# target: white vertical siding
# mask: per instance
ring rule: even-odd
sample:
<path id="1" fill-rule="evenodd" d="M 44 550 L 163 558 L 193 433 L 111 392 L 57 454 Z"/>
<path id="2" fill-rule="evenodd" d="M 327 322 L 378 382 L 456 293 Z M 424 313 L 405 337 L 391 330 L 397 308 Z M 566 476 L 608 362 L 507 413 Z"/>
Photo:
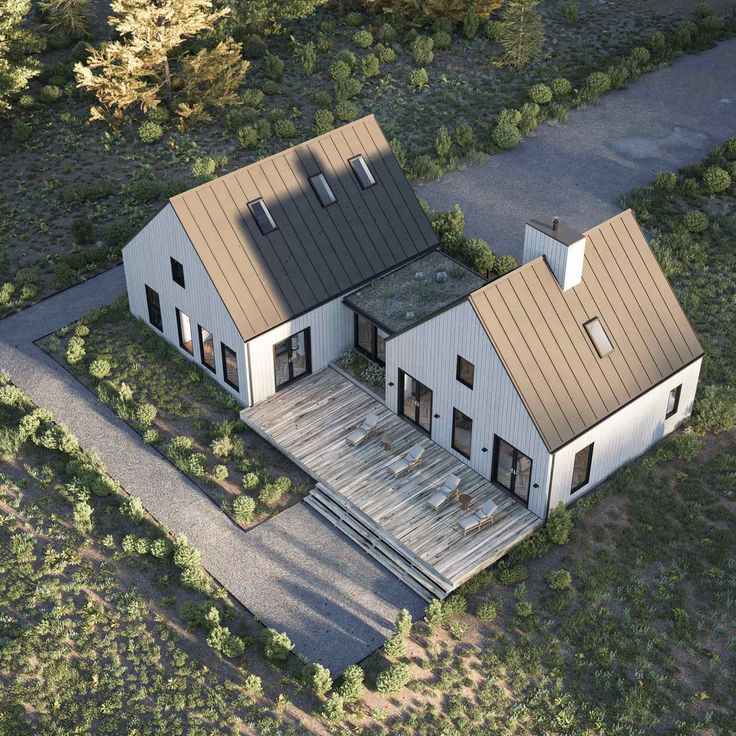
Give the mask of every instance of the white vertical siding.
<path id="1" fill-rule="evenodd" d="M 570 245 L 565 245 L 527 224 L 525 230 L 525 236 L 523 250 L 523 263 L 526 263 L 540 256 L 544 255 L 551 269 L 564 291 L 576 285 L 581 282 L 584 263 L 585 237 Z"/>
<path id="2" fill-rule="evenodd" d="M 274 364 L 274 345 L 308 327 L 310 328 L 311 346 L 311 365 L 313 373 L 325 367 L 353 345 L 353 312 L 344 305 L 340 297 L 283 324 L 249 341 L 246 345 L 249 356 L 249 368 L 251 373 L 252 393 L 252 401 L 256 403 L 272 395 L 276 391 Z"/>
<path id="3" fill-rule="evenodd" d="M 432 413 L 440 416 L 432 421 L 432 439 L 482 475 L 490 480 L 494 435 L 501 437 L 533 460 L 532 476 L 530 494 L 529 509 L 540 517 L 546 516 L 547 492 L 551 457 L 470 304 L 466 301 L 387 341 L 386 370 L 386 398 L 389 409 L 397 411 L 398 370 L 402 369 L 433 391 Z M 471 456 L 469 460 L 451 449 L 453 406 L 473 419 Z M 456 380 L 456 363 L 458 354 L 475 365 L 474 386 L 472 390 Z"/>
<path id="4" fill-rule="evenodd" d="M 212 375 L 203 365 L 203 370 L 210 374 L 228 391 L 236 396 L 243 404 L 248 405 L 248 379 L 246 355 L 242 338 L 171 206 L 167 206 L 151 220 L 123 250 L 123 260 L 131 313 L 149 325 L 145 288 L 146 284 L 159 294 L 163 327 L 163 337 L 186 357 L 201 365 L 197 324 L 213 333 L 217 373 Z M 231 348 L 237 354 L 240 390 L 236 391 L 224 383 L 220 342 Z M 178 308 L 191 318 L 194 357 L 179 347 L 175 308 Z M 171 275 L 170 256 L 183 264 L 185 289 L 173 281 Z"/>
<path id="5" fill-rule="evenodd" d="M 640 455 L 655 443 L 671 432 L 691 413 L 701 365 L 702 359 L 688 366 L 568 444 L 555 453 L 550 496 L 551 508 L 559 502 L 568 503 L 594 487 L 616 470 Z M 570 491 L 575 453 L 594 442 L 590 479 L 588 483 L 571 496 Z M 665 418 L 668 397 L 671 390 L 682 384 L 678 413 L 669 418 Z"/>

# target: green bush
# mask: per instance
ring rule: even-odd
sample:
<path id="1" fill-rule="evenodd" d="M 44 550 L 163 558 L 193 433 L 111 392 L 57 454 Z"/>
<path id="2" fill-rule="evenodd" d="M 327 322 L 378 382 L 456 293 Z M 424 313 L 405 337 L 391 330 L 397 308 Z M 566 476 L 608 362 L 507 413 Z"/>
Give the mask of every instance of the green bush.
<path id="1" fill-rule="evenodd" d="M 472 126 L 466 123 L 462 123 L 456 128 L 454 133 L 455 141 L 459 147 L 467 151 L 472 150 L 475 146 L 475 134 Z"/>
<path id="2" fill-rule="evenodd" d="M 702 389 L 695 406 L 695 412 L 693 420 L 693 428 L 699 435 L 708 432 L 718 434 L 733 429 L 736 425 L 736 386 L 728 385 L 708 385 Z"/>
<path id="3" fill-rule="evenodd" d="M 258 475 L 254 472 L 246 472 L 243 477 L 242 482 L 243 488 L 247 490 L 251 490 L 259 484 L 260 480 Z"/>
<path id="4" fill-rule="evenodd" d="M 229 475 L 229 472 L 227 466 L 223 464 L 218 464 L 213 467 L 211 474 L 212 478 L 217 481 L 223 481 L 227 479 Z"/>
<path id="5" fill-rule="evenodd" d="M 393 26 L 389 23 L 383 23 L 378 26 L 375 32 L 376 39 L 383 44 L 389 44 L 396 40 L 397 34 Z"/>
<path id="6" fill-rule="evenodd" d="M 136 418 L 139 424 L 144 427 L 147 427 L 151 425 L 155 419 L 157 414 L 157 410 L 155 406 L 149 403 L 144 403 L 136 408 Z"/>
<path id="7" fill-rule="evenodd" d="M 317 696 L 321 698 L 325 697 L 332 688 L 333 683 L 330 670 L 319 663 L 305 665 L 302 669 L 302 680 Z"/>
<path id="8" fill-rule="evenodd" d="M 140 125 L 138 129 L 138 136 L 141 141 L 146 144 L 152 144 L 160 140 L 163 135 L 163 129 L 160 124 L 151 120 L 147 120 Z"/>
<path id="9" fill-rule="evenodd" d="M 577 0 L 565 0 L 561 6 L 561 13 L 566 23 L 577 23 L 580 19 L 580 12 Z"/>
<path id="10" fill-rule="evenodd" d="M 411 634 L 412 626 L 412 618 L 410 612 L 405 608 L 400 610 L 395 622 L 395 631 L 398 636 L 405 639 Z"/>
<path id="11" fill-rule="evenodd" d="M 698 17 L 702 19 L 709 17 L 713 15 L 713 10 L 711 4 L 704 2 L 700 2 L 695 7 L 695 12 Z"/>
<path id="12" fill-rule="evenodd" d="M 514 565 L 510 565 L 503 561 L 499 566 L 498 571 L 498 579 L 501 584 L 509 586 L 519 584 L 528 578 L 528 571 L 525 565 L 520 564 Z"/>
<path id="13" fill-rule="evenodd" d="M 174 539 L 173 551 L 173 561 L 176 567 L 182 570 L 195 569 L 199 567 L 201 563 L 201 556 L 198 550 L 189 544 L 185 535 L 179 535 Z"/>
<path id="14" fill-rule="evenodd" d="M 683 49 L 688 49 L 692 44 L 698 33 L 697 25 L 693 22 L 688 20 L 680 22 L 675 28 L 673 37 L 676 44 Z"/>
<path id="15" fill-rule="evenodd" d="M 437 160 L 428 154 L 421 154 L 413 159 L 410 166 L 410 172 L 413 178 L 438 180 L 442 176 L 443 172 L 442 167 Z"/>
<path id="16" fill-rule="evenodd" d="M 689 232 L 698 233 L 705 231 L 709 225 L 709 219 L 707 214 L 699 210 L 689 210 L 683 217 L 683 222 Z"/>
<path id="17" fill-rule="evenodd" d="M 723 192 L 730 188 L 732 182 L 731 177 L 727 171 L 720 167 L 716 166 L 709 166 L 703 174 L 703 182 L 708 192 L 712 194 Z"/>
<path id="18" fill-rule="evenodd" d="M 671 172 L 658 172 L 654 177 L 651 184 L 652 188 L 657 192 L 661 194 L 668 194 L 673 192 L 677 185 L 677 175 Z"/>
<path id="19" fill-rule="evenodd" d="M 722 17 L 715 15 L 711 15 L 701 19 L 701 27 L 706 33 L 712 36 L 719 37 L 725 29 L 725 22 Z"/>
<path id="20" fill-rule="evenodd" d="M 79 322 L 74 329 L 74 335 L 81 337 L 87 337 L 90 333 L 90 329 L 88 325 L 83 322 Z"/>
<path id="21" fill-rule="evenodd" d="M 374 52 L 376 55 L 380 63 L 385 64 L 391 63 L 395 61 L 396 57 L 396 52 L 392 47 L 379 44 L 374 48 Z"/>
<path id="22" fill-rule="evenodd" d="M 244 36 L 242 40 L 243 56 L 248 59 L 258 59 L 263 57 L 267 52 L 267 45 L 261 36 L 254 34 L 249 34 Z"/>
<path id="23" fill-rule="evenodd" d="M 409 75 L 409 83 L 412 87 L 419 88 L 428 88 L 429 78 L 427 71 L 422 66 L 421 68 L 412 70 Z"/>
<path id="24" fill-rule="evenodd" d="M 551 542 L 557 545 L 564 545 L 569 541 L 569 537 L 574 525 L 571 513 L 561 502 L 550 512 L 547 522 L 547 533 Z"/>
<path id="25" fill-rule="evenodd" d="M 358 108 L 351 100 L 344 100 L 337 103 L 335 107 L 335 117 L 339 120 L 346 122 L 350 122 L 354 120 L 358 117 Z"/>
<path id="26" fill-rule="evenodd" d="M 452 139 L 448 130 L 444 125 L 438 131 L 435 140 L 435 150 L 439 159 L 446 162 L 449 158 L 452 151 Z"/>
<path id="27" fill-rule="evenodd" d="M 374 54 L 368 54 L 362 58 L 360 63 L 362 75 L 366 78 L 370 78 L 378 75 L 380 68 L 379 58 Z"/>
<path id="28" fill-rule="evenodd" d="M 70 229 L 72 237 L 75 243 L 82 245 L 86 245 L 94 242 L 96 231 L 94 224 L 88 217 L 83 215 L 73 219 L 71 223 Z"/>
<path id="29" fill-rule="evenodd" d="M 85 341 L 81 338 L 77 336 L 73 336 L 70 340 L 67 347 L 66 356 L 65 356 L 68 363 L 74 365 L 79 363 L 84 359 L 86 352 L 84 345 L 85 345 Z"/>
<path id="30" fill-rule="evenodd" d="M 263 691 L 261 678 L 254 674 L 249 674 L 242 680 L 241 687 L 243 691 L 246 695 L 253 696 L 261 695 Z"/>
<path id="31" fill-rule="evenodd" d="M 514 148 L 519 145 L 522 139 L 522 134 L 517 126 L 506 123 L 498 123 L 492 133 L 492 139 L 494 144 L 499 148 L 503 150 L 509 150 Z"/>
<path id="32" fill-rule="evenodd" d="M 352 40 L 355 45 L 360 48 L 368 48 L 373 45 L 374 40 L 372 35 L 370 31 L 363 29 L 355 32 L 352 37 Z"/>
<path id="33" fill-rule="evenodd" d="M 272 79 L 267 79 L 262 82 L 260 86 L 260 90 L 266 95 L 270 96 L 275 95 L 279 92 L 278 82 Z"/>
<path id="34" fill-rule="evenodd" d="M 296 126 L 293 121 L 286 119 L 278 119 L 273 124 L 273 132 L 275 136 L 281 139 L 287 139 L 295 136 L 297 132 Z"/>
<path id="35" fill-rule="evenodd" d="M 46 103 L 54 103 L 59 101 L 62 97 L 63 91 L 60 87 L 54 84 L 50 84 L 42 87 L 40 91 L 40 99 Z"/>
<path id="36" fill-rule="evenodd" d="M 290 490 L 291 486 L 291 481 L 286 477 L 279 477 L 274 481 L 265 485 L 261 491 L 258 499 L 263 505 L 272 507 L 278 504 L 284 494 Z"/>
<path id="37" fill-rule="evenodd" d="M 533 614 L 533 608 L 531 603 L 527 600 L 519 600 L 515 605 L 515 612 L 518 617 L 524 619 L 530 618 Z"/>
<path id="38" fill-rule="evenodd" d="M 486 623 L 490 623 L 496 620 L 500 611 L 500 604 L 494 601 L 490 601 L 482 604 L 477 608 L 476 613 L 477 618 L 482 622 Z"/>
<path id="39" fill-rule="evenodd" d="M 471 39 L 476 36 L 480 23 L 480 19 L 477 14 L 474 6 L 471 2 L 467 9 L 463 21 L 463 34 L 466 39 Z"/>
<path id="40" fill-rule="evenodd" d="M 120 506 L 121 513 L 135 522 L 140 522 L 145 518 L 146 514 L 145 509 L 140 498 L 136 496 L 128 496 L 122 503 Z"/>
<path id="41" fill-rule="evenodd" d="M 329 71 L 330 75 L 334 81 L 344 80 L 350 78 L 352 74 L 352 67 L 344 61 L 339 59 L 337 59 L 330 64 Z"/>
<path id="42" fill-rule="evenodd" d="M 412 57 L 415 63 L 422 66 L 431 63 L 434 59 L 434 52 L 433 54 L 434 43 L 431 37 L 422 35 L 418 35 L 413 41 L 411 45 L 411 49 Z"/>
<path id="43" fill-rule="evenodd" d="M 335 56 L 336 60 L 341 61 L 348 65 L 351 70 L 355 67 L 357 58 L 355 53 L 348 49 L 342 49 L 337 52 Z"/>
<path id="44" fill-rule="evenodd" d="M 283 75 L 285 63 L 279 56 L 269 53 L 267 53 L 264 58 L 264 72 L 268 78 L 279 83 Z"/>
<path id="45" fill-rule="evenodd" d="M 617 65 L 609 67 L 606 73 L 608 74 L 611 81 L 611 87 L 614 89 L 624 89 L 631 77 L 631 69 L 624 63 L 622 63 Z"/>
<path id="46" fill-rule="evenodd" d="M 466 238 L 459 254 L 462 260 L 471 268 L 482 275 L 495 270 L 496 258 L 485 240 L 478 238 Z"/>
<path id="47" fill-rule="evenodd" d="M 538 105 L 544 105 L 550 103 L 553 97 L 553 92 L 551 88 L 545 84 L 540 83 L 532 86 L 529 91 L 529 96 L 532 102 Z"/>
<path id="48" fill-rule="evenodd" d="M 638 46 L 632 50 L 629 56 L 629 63 L 632 70 L 637 70 L 639 74 L 642 67 L 648 65 L 651 59 L 651 53 L 646 47 Z"/>
<path id="49" fill-rule="evenodd" d="M 337 693 L 342 697 L 345 703 L 351 703 L 360 701 L 364 696 L 365 691 L 364 680 L 364 671 L 360 666 L 355 664 L 347 667 L 343 674 L 341 683 L 337 689 Z"/>
<path id="50" fill-rule="evenodd" d="M 731 161 L 736 161 L 736 138 L 728 138 L 725 142 L 721 148 L 722 153 L 725 158 Z"/>
<path id="51" fill-rule="evenodd" d="M 237 137 L 240 147 L 247 150 L 256 148 L 261 142 L 261 138 L 257 129 L 251 125 L 240 127 L 237 131 Z"/>
<path id="52" fill-rule="evenodd" d="M 27 142 L 31 137 L 33 130 L 31 125 L 24 121 L 15 121 L 11 127 L 11 136 L 16 142 Z"/>
<path id="53" fill-rule="evenodd" d="M 355 97 L 359 94 L 362 88 L 362 85 L 359 80 L 354 77 L 349 77 L 345 79 L 339 79 L 335 81 L 335 96 L 339 103 Z"/>
<path id="54" fill-rule="evenodd" d="M 551 80 L 550 87 L 554 96 L 557 98 L 566 98 L 570 96 L 572 92 L 572 86 L 569 80 L 562 77 Z"/>
<path id="55" fill-rule="evenodd" d="M 496 41 L 499 39 L 502 28 L 502 22 L 498 20 L 490 20 L 486 23 L 484 31 L 487 38 L 492 41 Z"/>
<path id="56" fill-rule="evenodd" d="M 406 642 L 402 637 L 396 634 L 385 640 L 383 647 L 384 652 L 388 657 L 397 658 L 403 657 L 406 653 Z"/>
<path id="57" fill-rule="evenodd" d="M 593 101 L 611 89 L 611 81 L 609 76 L 603 72 L 592 72 L 586 79 L 580 94 L 581 99 L 587 101 Z"/>
<path id="58" fill-rule="evenodd" d="M 132 237 L 135 231 L 135 225 L 126 217 L 119 217 L 112 220 L 106 225 L 104 238 L 107 245 L 111 247 L 121 247 Z"/>
<path id="59" fill-rule="evenodd" d="M 359 12 L 355 11 L 347 12 L 345 19 L 347 24 L 351 26 L 359 26 L 363 21 L 363 15 Z"/>
<path id="60" fill-rule="evenodd" d="M 528 102 L 523 104 L 520 110 L 521 118 L 519 125 L 520 132 L 525 135 L 531 133 L 539 124 L 540 106 L 533 102 Z"/>
<path id="61" fill-rule="evenodd" d="M 256 504 L 255 500 L 251 497 L 244 495 L 240 495 L 232 502 L 232 509 L 234 517 L 241 523 L 248 524 L 252 522 L 255 516 Z"/>
<path id="62" fill-rule="evenodd" d="M 155 428 L 149 428 L 144 431 L 143 435 L 143 439 L 145 443 L 150 445 L 157 444 L 161 439 L 160 433 Z"/>
<path id="63" fill-rule="evenodd" d="M 433 48 L 443 50 L 450 48 L 452 41 L 452 34 L 446 31 L 438 30 L 432 36 Z"/>
<path id="64" fill-rule="evenodd" d="M 345 718 L 344 700 L 339 694 L 333 693 L 326 701 L 323 706 L 321 712 L 322 716 L 327 722 L 335 724 L 340 722 Z"/>
<path id="65" fill-rule="evenodd" d="M 551 590 L 556 591 L 563 591 L 571 589 L 572 579 L 570 572 L 564 569 L 559 569 L 549 573 L 545 578 Z"/>
<path id="66" fill-rule="evenodd" d="M 261 632 L 260 641 L 267 659 L 277 661 L 281 661 L 286 659 L 294 646 L 293 644 L 285 633 L 281 633 L 272 628 L 266 628 Z"/>
<path id="67" fill-rule="evenodd" d="M 388 669 L 380 673 L 376 679 L 376 689 L 379 693 L 388 695 L 400 692 L 412 679 L 410 667 L 407 663 L 400 662 L 392 664 Z"/>
<path id="68" fill-rule="evenodd" d="M 158 106 L 158 107 L 149 109 L 146 114 L 146 117 L 148 121 L 161 125 L 165 124 L 169 120 L 170 116 L 169 112 L 164 106 Z"/>

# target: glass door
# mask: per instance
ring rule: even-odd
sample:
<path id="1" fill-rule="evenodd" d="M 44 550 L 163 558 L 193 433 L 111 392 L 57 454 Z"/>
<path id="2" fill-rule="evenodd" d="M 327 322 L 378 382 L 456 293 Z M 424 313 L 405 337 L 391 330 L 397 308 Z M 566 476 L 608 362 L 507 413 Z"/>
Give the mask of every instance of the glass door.
<path id="1" fill-rule="evenodd" d="M 494 442 L 494 450 L 492 474 L 492 480 L 516 495 L 524 502 L 528 502 L 529 492 L 531 480 L 532 460 L 515 448 L 500 438 L 496 436 Z"/>
<path id="2" fill-rule="evenodd" d="M 274 357 L 275 379 L 277 390 L 297 379 L 311 372 L 311 354 L 310 331 L 308 328 L 280 342 L 274 346 Z"/>
<path id="3" fill-rule="evenodd" d="M 399 413 L 409 419 L 427 433 L 431 433 L 432 405 L 432 391 L 423 384 L 399 369 L 399 398 L 398 405 Z"/>

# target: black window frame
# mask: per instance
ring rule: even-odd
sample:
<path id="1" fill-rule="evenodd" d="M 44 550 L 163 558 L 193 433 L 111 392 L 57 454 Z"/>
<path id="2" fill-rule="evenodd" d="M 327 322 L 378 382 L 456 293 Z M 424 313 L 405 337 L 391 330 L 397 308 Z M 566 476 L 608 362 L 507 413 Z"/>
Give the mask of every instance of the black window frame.
<path id="1" fill-rule="evenodd" d="M 362 314 L 354 311 L 354 348 L 360 353 L 380 365 L 385 367 L 385 361 L 378 357 L 378 326 Z M 371 337 L 371 350 L 369 351 L 359 344 L 359 323 L 360 319 L 364 320 L 371 325 L 372 330 Z"/>
<path id="2" fill-rule="evenodd" d="M 665 413 L 665 418 L 667 419 L 677 414 L 679 410 L 681 396 L 682 384 L 681 384 L 670 390 L 668 394 L 667 404 L 669 407 L 669 400 L 673 393 L 675 393 L 675 400 L 673 409 Z"/>
<path id="3" fill-rule="evenodd" d="M 474 372 L 475 368 L 474 364 L 462 356 L 458 354 L 456 364 L 456 379 L 458 382 L 472 390 L 474 386 Z M 461 365 L 461 361 L 465 363 L 471 367 L 472 371 L 472 378 L 470 382 L 468 382 L 461 377 L 460 373 Z"/>
<path id="4" fill-rule="evenodd" d="M 573 494 L 588 484 L 590 480 L 590 477 L 594 452 L 594 447 L 595 443 L 591 443 L 576 452 L 573 461 L 573 467 L 572 472 L 570 494 Z M 573 480 L 575 476 L 575 470 L 576 460 L 579 455 L 585 451 L 589 451 L 588 456 L 584 480 L 576 485 L 573 485 Z"/>
<path id="5" fill-rule="evenodd" d="M 224 343 L 220 342 L 221 348 L 221 355 L 223 370 L 223 380 L 228 386 L 239 392 L 239 372 L 238 357 L 236 352 Z M 237 383 L 232 383 L 228 377 L 228 370 L 227 353 L 231 353 L 235 363 L 235 372 Z"/>
<path id="6" fill-rule="evenodd" d="M 252 216 L 262 235 L 266 236 L 279 230 L 278 226 L 263 198 L 260 197 L 247 203 Z M 260 204 L 263 208 L 263 213 L 266 218 L 265 224 L 261 218 L 261 214 L 257 214 L 255 207 Z M 268 229 L 264 229 L 267 225 Z"/>
<path id="7" fill-rule="evenodd" d="M 162 312 L 161 309 L 159 293 L 146 284 L 145 285 L 145 289 L 147 306 L 149 323 L 155 328 L 161 332 L 163 332 Z M 153 309 L 157 310 L 158 320 L 154 319 Z M 152 303 L 151 295 L 155 295 L 155 304 Z"/>
<path id="8" fill-rule="evenodd" d="M 336 196 L 324 174 L 322 172 L 309 177 L 310 184 L 315 195 L 323 208 L 326 208 L 336 203 Z M 319 180 L 321 179 L 327 192 L 323 192 L 319 188 L 315 180 Z M 331 201 L 325 201 L 322 195 L 323 193 L 329 195 Z"/>
<path id="9" fill-rule="evenodd" d="M 194 356 L 194 346 L 193 337 L 191 334 L 191 324 L 192 326 L 191 318 L 185 313 L 177 307 L 175 308 L 176 316 L 176 320 L 179 343 L 179 347 L 189 355 Z M 192 346 L 191 350 L 187 349 L 184 343 L 181 326 L 181 315 L 184 315 L 189 321 L 191 342 Z"/>
<path id="10" fill-rule="evenodd" d="M 455 407 L 453 407 L 452 422 L 451 446 L 453 450 L 467 459 L 471 459 L 472 449 L 472 442 L 473 420 L 474 419 Z M 461 449 L 456 446 L 457 415 L 459 415 L 470 423 L 470 445 L 467 454 Z"/>
<path id="11" fill-rule="evenodd" d="M 171 276 L 173 281 L 183 288 L 185 288 L 185 280 L 183 264 L 173 257 L 170 257 L 171 271 Z"/>
<path id="12" fill-rule="evenodd" d="M 199 345 L 200 359 L 200 363 L 215 375 L 217 371 L 216 364 L 216 357 L 214 335 L 207 328 L 203 328 L 200 324 L 197 324 L 198 341 Z M 206 361 L 203 336 L 203 330 L 209 334 L 212 347 L 212 356 L 213 364 L 211 365 Z"/>
<path id="13" fill-rule="evenodd" d="M 369 189 L 377 184 L 377 178 L 371 170 L 365 157 L 363 154 L 359 154 L 348 159 L 352 171 L 361 189 L 365 190 Z M 365 171 L 355 162 L 362 161 L 365 167 Z M 372 181 L 362 179 L 366 172 Z"/>

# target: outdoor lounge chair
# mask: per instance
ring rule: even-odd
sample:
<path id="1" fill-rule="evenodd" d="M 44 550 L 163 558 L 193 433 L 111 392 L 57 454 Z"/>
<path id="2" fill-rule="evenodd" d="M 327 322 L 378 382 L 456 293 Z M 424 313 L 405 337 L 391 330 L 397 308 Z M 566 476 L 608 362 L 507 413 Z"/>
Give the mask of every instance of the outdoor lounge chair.
<path id="1" fill-rule="evenodd" d="M 367 439 L 370 434 L 375 431 L 378 423 L 378 415 L 372 412 L 367 415 L 362 425 L 351 431 L 346 437 L 347 444 L 354 447 L 360 444 Z"/>
<path id="2" fill-rule="evenodd" d="M 468 514 L 460 518 L 457 525 L 464 535 L 471 531 L 477 530 L 488 524 L 492 524 L 499 506 L 492 500 L 488 498 L 477 511 Z"/>
<path id="3" fill-rule="evenodd" d="M 425 449 L 419 445 L 413 445 L 404 456 L 397 458 L 387 466 L 394 476 L 397 476 L 404 472 L 415 469 L 421 465 L 421 459 Z"/>
<path id="4" fill-rule="evenodd" d="M 454 474 L 450 474 L 445 478 L 443 486 L 430 497 L 427 502 L 430 507 L 436 511 L 447 501 L 452 498 L 457 498 L 459 494 L 460 478 Z"/>

